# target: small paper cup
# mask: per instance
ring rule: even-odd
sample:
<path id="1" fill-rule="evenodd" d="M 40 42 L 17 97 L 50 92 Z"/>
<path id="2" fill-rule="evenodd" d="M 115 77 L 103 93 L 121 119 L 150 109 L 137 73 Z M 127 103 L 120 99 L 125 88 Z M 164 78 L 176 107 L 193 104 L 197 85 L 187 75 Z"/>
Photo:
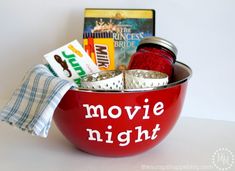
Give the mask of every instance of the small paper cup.
<path id="1" fill-rule="evenodd" d="M 95 90 L 123 90 L 124 87 L 123 74 L 121 71 L 107 70 L 108 71 L 103 71 L 87 75 L 87 76 L 81 79 L 81 88 Z"/>
<path id="2" fill-rule="evenodd" d="M 125 88 L 128 89 L 136 89 L 149 88 L 153 88 L 165 85 L 169 84 L 168 83 L 168 76 L 167 74 L 155 71 L 145 70 L 135 69 L 133 70 L 126 70 L 125 73 Z"/>

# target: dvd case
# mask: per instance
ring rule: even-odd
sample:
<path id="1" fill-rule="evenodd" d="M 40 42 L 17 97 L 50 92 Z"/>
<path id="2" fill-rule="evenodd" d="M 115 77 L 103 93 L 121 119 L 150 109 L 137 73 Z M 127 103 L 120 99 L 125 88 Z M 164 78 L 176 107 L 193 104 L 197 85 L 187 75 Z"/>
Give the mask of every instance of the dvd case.
<path id="1" fill-rule="evenodd" d="M 104 9 L 86 8 L 84 15 L 84 33 L 103 33 L 105 32 L 114 34 L 113 35 L 115 50 L 115 64 L 116 68 L 124 68 L 128 65 L 131 55 L 135 52 L 140 40 L 145 37 L 150 36 L 155 36 L 155 11 L 152 9 Z"/>

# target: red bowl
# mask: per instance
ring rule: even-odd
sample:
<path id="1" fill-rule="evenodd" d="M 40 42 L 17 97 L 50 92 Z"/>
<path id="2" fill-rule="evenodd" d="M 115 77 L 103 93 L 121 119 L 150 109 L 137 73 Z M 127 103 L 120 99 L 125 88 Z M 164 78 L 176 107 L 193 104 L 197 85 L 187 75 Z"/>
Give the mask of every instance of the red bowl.
<path id="1" fill-rule="evenodd" d="M 66 138 L 79 149 L 96 155 L 109 156 L 124 156 L 136 154 L 147 150 L 153 147 L 164 139 L 176 123 L 182 108 L 187 86 L 187 83 L 192 73 L 191 69 L 186 65 L 177 61 L 174 67 L 174 80 L 169 84 L 156 90 L 135 91 L 133 92 L 128 91 L 120 92 L 103 92 L 80 90 L 69 90 L 63 98 L 54 113 L 54 119 L 57 126 Z"/>

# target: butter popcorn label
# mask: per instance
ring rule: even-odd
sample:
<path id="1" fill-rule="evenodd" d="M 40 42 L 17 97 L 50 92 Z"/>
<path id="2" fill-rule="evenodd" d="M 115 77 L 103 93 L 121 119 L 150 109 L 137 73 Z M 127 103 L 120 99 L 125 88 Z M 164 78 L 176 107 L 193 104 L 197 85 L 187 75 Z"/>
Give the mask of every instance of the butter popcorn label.
<path id="1" fill-rule="evenodd" d="M 82 47 L 77 40 L 75 40 L 67 44 L 62 47 L 55 50 L 45 55 L 44 56 L 46 60 L 49 64 L 54 72 L 60 77 L 64 79 L 73 81 L 78 85 L 80 85 L 80 80 L 85 76 L 92 73 L 99 72 L 99 70 L 97 66 L 92 60 Z"/>

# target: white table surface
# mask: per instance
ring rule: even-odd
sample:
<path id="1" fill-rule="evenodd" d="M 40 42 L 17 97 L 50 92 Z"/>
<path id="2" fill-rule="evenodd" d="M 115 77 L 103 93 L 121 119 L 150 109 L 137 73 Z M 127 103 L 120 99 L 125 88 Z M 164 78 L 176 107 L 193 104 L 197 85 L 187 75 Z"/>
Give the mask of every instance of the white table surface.
<path id="1" fill-rule="evenodd" d="M 33 136 L 19 130 L 1 122 L 0 123 L 0 171 L 39 171 L 37 170 L 50 171 L 88 171 L 99 170 L 106 171 L 110 171 L 151 170 L 181 170 L 208 170 L 215 170 L 212 160 L 212 155 L 219 149 L 223 147 L 231 151 L 235 156 L 235 140 L 234 136 L 235 130 L 235 122 L 229 122 L 190 118 L 183 118 L 185 117 L 179 119 L 179 120 L 174 128 L 164 141 L 154 148 L 144 153 L 130 157 L 114 158 L 101 157 L 88 154 L 75 149 L 62 135 L 58 130 L 54 124 L 53 124 L 47 139 Z M 233 164 L 230 170 L 235 170 L 235 164 Z"/>

